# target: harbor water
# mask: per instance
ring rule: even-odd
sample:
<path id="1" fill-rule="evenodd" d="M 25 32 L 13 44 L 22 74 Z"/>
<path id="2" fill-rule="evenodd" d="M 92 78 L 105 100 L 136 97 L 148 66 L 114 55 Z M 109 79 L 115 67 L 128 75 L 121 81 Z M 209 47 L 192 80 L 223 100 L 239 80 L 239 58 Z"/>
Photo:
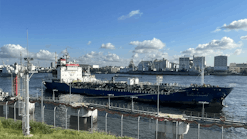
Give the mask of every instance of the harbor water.
<path id="1" fill-rule="evenodd" d="M 220 113 L 228 119 L 236 121 L 242 121 L 247 122 L 247 91 L 247 76 L 216 76 L 210 75 L 205 77 L 205 84 L 209 84 L 217 86 L 230 86 L 234 87 L 233 91 L 228 95 L 224 101 L 225 107 L 220 111 L 215 112 Z M 189 85 L 195 83 L 200 84 L 201 80 L 200 76 L 183 76 L 163 75 L 163 83 L 177 83 L 181 85 Z M 123 130 L 123 135 L 132 137 L 137 138 L 137 118 L 133 117 L 124 117 Z M 41 86 L 42 79 L 50 73 L 39 73 L 32 76 L 30 83 L 30 95 L 35 96 L 39 96 L 42 94 L 39 90 Z M 224 130 L 224 138 L 233 139 L 242 139 L 247 138 L 247 130 L 243 128 L 228 128 Z M 140 123 L 140 139 L 155 139 L 155 132 L 149 128 L 149 120 L 147 119 L 141 118 Z M 108 131 L 113 134 L 120 135 L 120 115 L 114 114 L 108 114 Z M 221 137 L 221 128 L 214 126 L 212 127 L 205 127 L 200 129 L 200 133 L 201 139 L 213 138 L 217 139 Z M 164 113 L 169 113 L 182 114 L 184 110 L 193 111 L 195 110 L 192 108 L 186 108 L 182 106 L 177 108 L 169 107 L 165 105 L 160 105 L 160 111 Z M 4 92 L 9 92 L 11 95 L 11 77 L 0 77 L 0 88 L 2 88 Z M 149 82 L 156 83 L 156 75 L 133 75 L 121 74 L 121 76 L 130 76 L 139 77 L 141 82 Z M 98 122 L 94 126 L 100 130 L 104 130 L 105 126 L 104 119 L 105 121 L 105 112 L 100 111 L 98 117 Z M 197 125 L 190 125 L 190 128 L 188 134 L 184 135 L 184 139 L 197 139 Z M 156 104 L 149 104 L 140 102 L 136 102 L 135 105 L 137 107 L 143 107 L 147 108 L 151 110 L 156 110 Z M 116 74 L 96 74 L 96 79 L 106 80 L 110 80 Z M 115 99 L 110 102 L 127 105 L 131 103 L 129 100 L 117 100 Z M 36 104 L 36 120 L 41 121 L 38 112 L 40 109 L 40 104 Z M 45 113 L 45 117 L 51 119 L 52 122 L 53 117 L 52 106 L 50 106 L 51 113 Z M 117 81 L 127 81 L 128 77 L 121 77 L 114 79 Z M 47 96 L 52 96 L 52 93 L 45 92 L 44 95 Z M 61 120 L 64 112 L 61 109 Z M 103 100 L 99 100 L 107 102 L 107 99 Z M 49 124 L 49 120 L 45 123 Z M 47 106 L 46 109 L 50 109 Z M 196 111 L 201 112 L 197 110 Z"/>

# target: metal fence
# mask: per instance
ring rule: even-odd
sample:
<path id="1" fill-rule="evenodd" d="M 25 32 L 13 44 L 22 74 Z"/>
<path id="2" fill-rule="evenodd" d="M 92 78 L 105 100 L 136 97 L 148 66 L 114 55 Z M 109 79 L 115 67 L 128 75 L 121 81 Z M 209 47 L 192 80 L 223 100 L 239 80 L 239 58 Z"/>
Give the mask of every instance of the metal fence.
<path id="1" fill-rule="evenodd" d="M 214 139 L 222 138 L 241 138 L 243 135 L 235 135 L 239 133 L 232 132 L 236 129 L 234 128 L 227 128 L 216 126 L 206 127 L 200 124 L 190 124 L 190 128 L 188 133 L 183 135 L 179 135 L 177 131 L 178 127 L 177 122 L 176 123 L 174 133 L 162 135 L 164 133 L 158 132 L 160 127 L 159 124 L 165 124 L 164 121 L 158 121 L 158 119 L 151 119 L 140 117 L 132 117 L 124 116 L 124 114 L 111 114 L 102 112 L 98 114 L 98 119 L 96 123 L 94 123 L 92 117 L 82 117 L 81 109 L 74 109 L 63 105 L 57 106 L 52 105 L 54 104 L 46 104 L 44 108 L 44 112 L 42 116 L 41 111 L 40 103 L 36 103 L 35 110 L 30 113 L 30 119 L 38 122 L 42 122 L 46 123 L 55 127 L 61 127 L 65 129 L 72 129 L 80 131 L 82 130 L 86 130 L 90 132 L 97 131 L 101 131 L 109 133 L 114 135 L 121 136 L 128 136 L 136 138 L 160 138 L 164 136 L 175 139 L 181 138 L 188 139 L 197 139 L 216 138 Z M 12 118 L 15 120 L 22 120 L 22 108 L 21 103 L 17 102 L 11 104 L 7 101 L 4 105 L 0 105 L 0 116 L 7 118 L 5 119 Z M 127 105 L 120 105 L 120 107 L 125 108 L 132 107 Z M 208 113 L 209 114 L 205 114 L 205 117 L 210 117 L 213 115 Z M 112 108 L 115 106 L 120 104 L 111 104 Z M 242 128 L 238 130 L 242 130 L 246 133 L 245 129 Z M 101 104 L 105 102 L 101 102 L 95 103 L 96 104 Z M 191 116 L 197 115 L 192 112 Z M 146 109 L 144 108 L 139 108 L 140 109 Z M 217 115 L 214 116 L 217 117 Z"/>

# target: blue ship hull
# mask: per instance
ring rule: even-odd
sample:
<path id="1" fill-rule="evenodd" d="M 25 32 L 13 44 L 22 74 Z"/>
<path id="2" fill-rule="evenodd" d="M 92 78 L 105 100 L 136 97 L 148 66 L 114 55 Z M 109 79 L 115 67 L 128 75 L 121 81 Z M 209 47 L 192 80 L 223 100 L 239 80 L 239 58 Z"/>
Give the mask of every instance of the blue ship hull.
<path id="1" fill-rule="evenodd" d="M 169 94 L 165 94 L 165 93 L 159 95 L 160 103 L 167 103 L 180 104 L 198 105 L 202 105 L 197 102 L 201 101 L 204 101 L 209 102 L 210 107 L 211 106 L 223 106 L 222 102 L 225 98 L 232 90 L 234 88 L 218 87 L 209 87 L 211 88 L 203 87 L 186 87 L 188 88 L 184 88 L 182 92 L 177 92 Z M 107 90 L 103 89 L 101 90 L 85 88 L 73 88 L 72 86 L 71 91 L 74 94 L 80 94 L 94 96 L 106 96 L 109 94 L 114 94 L 114 96 L 125 96 L 123 95 L 129 96 L 138 95 L 137 101 L 153 102 L 157 102 L 157 94 L 151 94 L 146 92 L 146 93 L 138 91 L 135 92 L 122 89 Z M 53 91 L 51 90 L 56 89 L 60 92 L 67 93 L 69 93 L 70 89 L 70 86 L 65 83 L 55 82 L 46 82 L 45 86 L 48 91 Z"/>

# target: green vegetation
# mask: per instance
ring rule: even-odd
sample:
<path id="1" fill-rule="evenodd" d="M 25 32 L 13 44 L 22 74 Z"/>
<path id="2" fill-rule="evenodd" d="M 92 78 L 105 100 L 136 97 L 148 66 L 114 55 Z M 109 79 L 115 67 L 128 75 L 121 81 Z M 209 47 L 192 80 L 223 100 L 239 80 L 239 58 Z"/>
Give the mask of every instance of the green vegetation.
<path id="1" fill-rule="evenodd" d="M 31 134 L 33 134 L 33 137 L 29 137 L 32 139 L 131 139 L 127 137 L 118 137 L 111 135 L 107 135 L 106 133 L 102 132 L 96 132 L 92 133 L 84 131 L 81 131 L 79 132 L 75 130 L 71 130 L 69 129 L 67 130 L 59 128 L 55 128 L 55 129 L 48 125 L 40 123 L 41 122 L 35 122 L 31 121 L 30 124 L 31 129 L 30 127 Z M 16 121 L 15 123 L 13 119 L 7 119 L 7 120 L 1 117 L 0 118 L 0 138 L 7 139 L 18 139 L 23 138 L 28 139 L 22 135 L 22 122 L 20 121 Z"/>

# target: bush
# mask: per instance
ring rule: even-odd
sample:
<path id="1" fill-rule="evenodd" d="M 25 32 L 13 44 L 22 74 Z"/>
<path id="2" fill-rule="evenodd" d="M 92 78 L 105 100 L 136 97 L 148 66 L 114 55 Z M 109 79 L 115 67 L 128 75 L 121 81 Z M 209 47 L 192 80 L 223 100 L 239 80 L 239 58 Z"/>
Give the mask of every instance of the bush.
<path id="1" fill-rule="evenodd" d="M 50 134 L 54 132 L 54 129 L 51 129 L 51 127 L 47 125 L 40 122 L 32 122 L 34 121 L 30 122 L 30 130 L 32 134 L 38 134 L 36 133 L 45 134 Z"/>
<path id="2" fill-rule="evenodd" d="M 6 119 L 2 120 L 1 124 L 2 122 L 2 127 L 5 128 L 11 128 L 17 130 L 22 129 L 22 125 L 21 121 L 16 121 L 15 123 L 13 119 Z"/>

